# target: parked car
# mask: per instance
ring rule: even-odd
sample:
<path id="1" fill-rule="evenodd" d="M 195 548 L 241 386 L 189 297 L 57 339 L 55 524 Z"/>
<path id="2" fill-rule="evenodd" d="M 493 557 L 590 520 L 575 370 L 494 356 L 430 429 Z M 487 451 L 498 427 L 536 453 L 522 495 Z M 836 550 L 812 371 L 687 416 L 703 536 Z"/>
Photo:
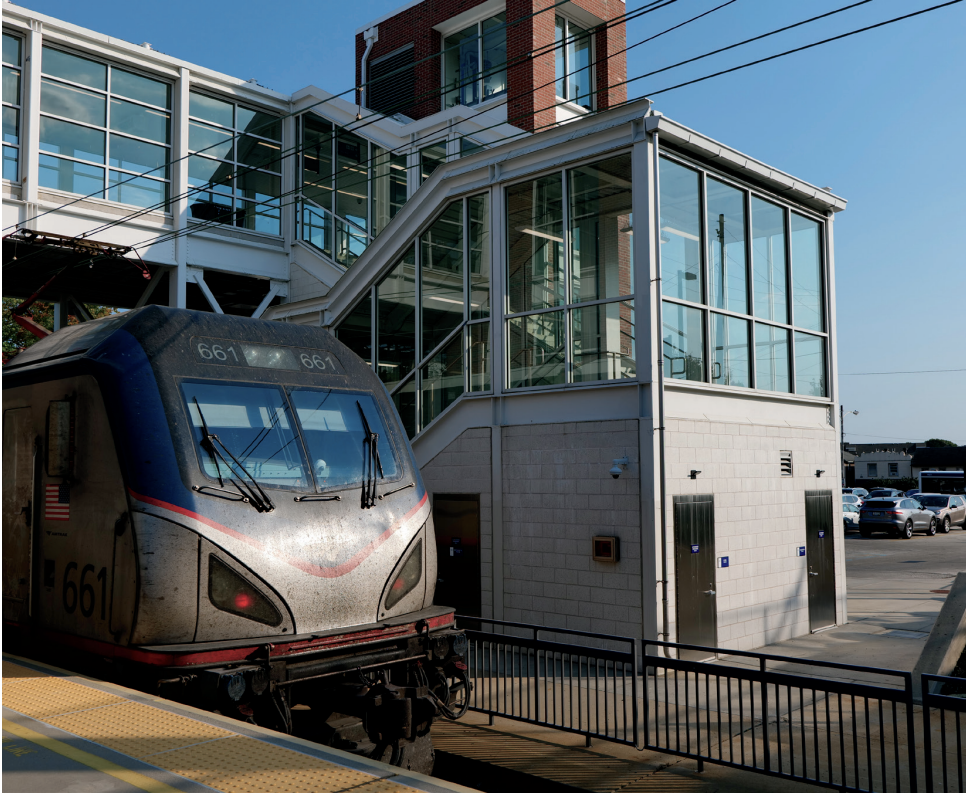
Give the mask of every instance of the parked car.
<path id="1" fill-rule="evenodd" d="M 901 498 L 905 496 L 903 492 L 896 489 L 886 488 L 881 488 L 879 489 L 875 489 L 869 493 L 867 498 Z"/>
<path id="2" fill-rule="evenodd" d="M 860 513 L 860 505 L 854 502 L 842 500 L 844 531 L 859 529 Z M 847 497 L 852 495 L 843 495 Z M 859 497 L 851 497 L 856 499 Z"/>
<path id="3" fill-rule="evenodd" d="M 863 500 L 868 497 L 869 493 L 867 489 L 855 487 L 847 487 L 842 489 L 843 494 L 850 494 L 858 496 L 862 498 Z"/>
<path id="4" fill-rule="evenodd" d="M 906 496 L 914 496 L 917 494 L 923 493 L 917 488 L 911 488 L 907 491 L 906 492 Z"/>
<path id="5" fill-rule="evenodd" d="M 916 500 L 902 496 L 898 498 L 873 498 L 871 494 L 860 510 L 859 530 L 863 537 L 870 537 L 873 531 L 884 531 L 890 534 L 908 539 L 918 530 L 924 531 L 931 536 L 936 534 L 938 522 L 935 514 L 925 508 Z"/>
<path id="6" fill-rule="evenodd" d="M 846 504 L 854 505 L 857 509 L 863 504 L 865 500 L 860 496 L 853 494 L 843 494 L 842 497 L 843 505 Z"/>
<path id="7" fill-rule="evenodd" d="M 966 499 L 962 496 L 942 494 L 931 494 L 919 493 L 915 498 L 923 507 L 935 514 L 939 525 L 939 530 L 947 534 L 953 525 L 966 529 Z"/>

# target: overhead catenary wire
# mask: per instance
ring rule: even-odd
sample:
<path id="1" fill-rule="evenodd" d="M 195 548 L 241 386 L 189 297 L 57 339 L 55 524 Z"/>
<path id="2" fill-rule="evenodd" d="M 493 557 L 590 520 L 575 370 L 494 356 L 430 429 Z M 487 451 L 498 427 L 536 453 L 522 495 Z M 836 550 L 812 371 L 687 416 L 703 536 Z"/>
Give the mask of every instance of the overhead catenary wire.
<path id="1" fill-rule="evenodd" d="M 954 369 L 938 369 L 910 371 L 893 371 L 871 372 L 849 373 L 839 373 L 839 377 L 854 376 L 886 375 L 905 374 L 947 373 L 952 372 L 966 372 L 966 368 L 956 368 Z"/>

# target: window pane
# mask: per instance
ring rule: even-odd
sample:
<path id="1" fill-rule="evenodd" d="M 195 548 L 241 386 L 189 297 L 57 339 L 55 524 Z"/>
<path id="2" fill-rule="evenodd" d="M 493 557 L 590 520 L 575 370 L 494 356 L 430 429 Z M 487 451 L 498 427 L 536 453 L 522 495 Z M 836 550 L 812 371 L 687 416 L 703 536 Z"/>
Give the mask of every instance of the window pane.
<path id="1" fill-rule="evenodd" d="M 572 302 L 580 302 L 628 295 L 633 292 L 632 223 L 631 159 L 630 154 L 570 171 L 570 233 L 572 286 Z"/>
<path id="2" fill-rule="evenodd" d="M 470 138 L 465 136 L 460 138 L 460 157 L 469 156 L 477 152 L 485 149 L 486 147 Z"/>
<path id="3" fill-rule="evenodd" d="M 563 246 L 562 181 L 559 175 L 551 175 L 507 188 L 508 300 L 510 314 L 561 305 L 565 298 Z"/>
<path id="4" fill-rule="evenodd" d="M 411 247 L 400 262 L 377 287 L 377 343 L 378 349 L 377 372 L 389 390 L 415 368 L 416 359 L 415 250 Z"/>
<path id="5" fill-rule="evenodd" d="M 756 317 L 787 323 L 787 304 L 785 258 L 784 209 L 753 196 L 752 201 L 752 234 L 754 313 Z"/>
<path id="6" fill-rule="evenodd" d="M 567 99 L 588 109 L 592 108 L 593 84 L 593 72 L 591 64 L 592 37 L 586 30 L 568 21 L 568 32 L 571 40 L 567 45 L 568 70 L 569 74 L 567 78 Z"/>
<path id="7" fill-rule="evenodd" d="M 141 207 L 150 207 L 166 212 L 167 191 L 168 183 L 143 177 L 136 177 L 132 179 L 131 175 L 115 171 L 111 171 L 109 175 L 109 187 L 108 196 L 109 200 Z"/>
<path id="8" fill-rule="evenodd" d="M 711 301 L 714 306 L 741 313 L 747 312 L 747 296 L 744 209 L 744 192 L 713 179 L 707 178 L 708 241 L 711 253 Z"/>
<path id="9" fill-rule="evenodd" d="M 106 113 L 106 102 L 103 96 L 72 87 L 58 84 L 43 78 L 41 90 L 41 111 L 47 113 L 105 127 Z"/>
<path id="10" fill-rule="evenodd" d="M 2 134 L 4 143 L 19 144 L 19 110 L 8 107 L 3 107 L 2 116 Z"/>
<path id="11" fill-rule="evenodd" d="M 311 480 L 305 470 L 299 439 L 282 393 L 278 387 L 185 382 L 181 387 L 191 420 L 197 455 L 204 472 L 209 478 L 237 479 L 242 481 L 253 476 L 260 484 L 301 488 L 311 486 Z M 205 425 L 237 459 L 241 467 L 233 462 L 230 466 L 210 453 L 203 435 Z"/>
<path id="12" fill-rule="evenodd" d="M 189 109 L 190 115 L 227 127 L 233 127 L 233 104 L 194 92 L 190 92 Z"/>
<path id="13" fill-rule="evenodd" d="M 663 302 L 663 328 L 662 332 L 663 348 L 664 374 L 666 378 L 699 381 L 705 381 L 704 360 L 703 311 L 699 309 Z"/>
<path id="14" fill-rule="evenodd" d="M 3 66 L 2 89 L 2 96 L 3 102 L 14 104 L 20 105 L 20 79 L 21 73 L 19 69 Z"/>
<path id="15" fill-rule="evenodd" d="M 106 90 L 106 81 L 107 69 L 105 65 L 58 50 L 43 46 L 42 57 L 42 73 L 60 78 L 101 90 Z"/>
<path id="16" fill-rule="evenodd" d="M 824 330 L 824 308 L 822 282 L 821 249 L 821 232 L 818 223 L 792 212 L 791 218 L 792 268 L 794 309 L 793 324 L 801 327 L 820 331 Z"/>
<path id="17" fill-rule="evenodd" d="M 555 90 L 556 96 L 562 99 L 566 98 L 565 61 L 565 49 L 563 42 L 566 36 L 566 21 L 561 17 L 557 16 L 555 19 L 555 47 L 554 51 L 555 63 L 555 73 L 556 85 Z"/>
<path id="18" fill-rule="evenodd" d="M 371 327 L 371 292 L 367 292 L 365 297 L 357 304 L 349 314 L 335 330 L 336 338 L 371 366 L 372 362 Z"/>
<path id="19" fill-rule="evenodd" d="M 237 112 L 237 129 L 255 135 L 279 141 L 281 140 L 281 123 L 278 118 L 264 112 L 238 107 Z"/>
<path id="20" fill-rule="evenodd" d="M 259 201 L 267 202 L 277 198 L 280 193 L 280 177 L 262 172 L 253 171 L 239 174 L 235 181 L 237 194 L 242 197 Z"/>
<path id="21" fill-rule="evenodd" d="M 738 318 L 712 313 L 711 320 L 712 369 L 711 376 L 712 383 L 729 386 L 750 387 L 749 353 L 749 325 L 747 321 Z"/>
<path id="22" fill-rule="evenodd" d="M 628 378 L 636 378 L 636 362 L 633 301 L 602 304 L 572 310 L 573 380 L 579 382 Z"/>
<path id="23" fill-rule="evenodd" d="M 416 435 L 416 397 L 415 378 L 414 376 L 392 394 L 392 399 L 398 413 L 404 429 L 410 439 Z"/>
<path id="24" fill-rule="evenodd" d="M 422 304 L 421 324 L 422 330 L 422 356 L 427 355 L 457 327 L 462 323 L 464 317 L 463 268 L 463 213 L 461 200 L 451 203 L 429 229 L 420 236 Z"/>
<path id="25" fill-rule="evenodd" d="M 444 142 L 424 148 L 420 152 L 420 184 L 431 176 L 435 170 L 445 163 L 446 157 L 446 144 Z"/>
<path id="26" fill-rule="evenodd" d="M 506 25 L 506 16 L 504 12 L 482 22 L 483 42 L 483 100 L 506 91 L 507 86 L 506 67 L 507 58 Z"/>
<path id="27" fill-rule="evenodd" d="M 280 208 L 274 205 L 264 204 L 258 204 L 246 201 L 236 201 L 235 225 L 242 227 L 269 234 L 280 235 Z"/>
<path id="28" fill-rule="evenodd" d="M 41 150 L 92 161 L 103 164 L 105 155 L 105 134 L 101 131 L 51 118 L 40 117 L 40 146 Z"/>
<path id="29" fill-rule="evenodd" d="M 373 235 L 380 233 L 407 201 L 407 168 L 405 155 L 395 155 L 373 144 L 372 149 L 373 154 L 372 175 L 370 193 L 372 205 L 371 213 Z"/>
<path id="30" fill-rule="evenodd" d="M 97 167 L 46 155 L 40 155 L 39 159 L 38 180 L 40 186 L 83 195 L 92 194 L 98 197 L 103 197 L 104 177 L 104 169 Z"/>
<path id="31" fill-rule="evenodd" d="M 480 43 L 477 24 L 475 24 L 446 38 L 443 45 L 445 51 L 444 60 L 444 78 L 446 86 L 445 107 L 451 107 L 458 104 L 471 105 L 478 103 L 479 77 L 480 70 L 479 57 L 479 49 Z"/>
<path id="32" fill-rule="evenodd" d="M 339 131 L 336 140 L 336 180 L 337 196 L 336 213 L 350 221 L 363 230 L 367 230 L 368 192 L 368 148 L 366 140 L 351 133 Z"/>
<path id="33" fill-rule="evenodd" d="M 699 189 L 699 174 L 665 158 L 660 159 L 660 234 L 663 295 L 698 303 L 703 302 L 703 290 L 701 240 L 701 205 Z"/>
<path id="34" fill-rule="evenodd" d="M 308 115 L 303 117 L 302 186 L 303 193 L 313 201 L 326 209 L 332 210 L 332 123 Z"/>
<path id="35" fill-rule="evenodd" d="M 247 166 L 258 167 L 277 172 L 281 170 L 280 151 L 280 145 L 248 136 L 239 136 L 237 146 L 238 152 L 237 157 L 240 164 Z"/>
<path id="36" fill-rule="evenodd" d="M 110 129 L 164 143 L 169 143 L 169 127 L 170 113 L 163 111 L 151 109 L 122 100 L 111 99 L 111 116 Z"/>
<path id="37" fill-rule="evenodd" d="M 111 92 L 131 99 L 165 108 L 170 108 L 170 85 L 166 83 L 119 69 L 115 67 L 111 73 Z"/>
<path id="38" fill-rule="evenodd" d="M 167 148 L 113 134 L 110 135 L 110 165 L 120 168 L 143 172 L 152 171 L 152 175 L 159 178 L 167 178 L 167 169 L 165 165 L 168 159 L 169 152 Z"/>
<path id="39" fill-rule="evenodd" d="M 232 137 L 230 133 L 193 121 L 189 125 L 189 148 L 194 151 L 201 151 L 210 156 L 225 159 L 233 159 Z"/>
<path id="40" fill-rule="evenodd" d="M 191 154 L 189 158 L 189 186 L 196 187 L 211 183 L 210 189 L 216 193 L 231 194 L 233 189 L 233 168 L 231 164 L 205 158 Z"/>
<path id="41" fill-rule="evenodd" d="M 464 392 L 463 347 L 463 334 L 457 334 L 455 338 L 438 353 L 421 369 L 421 427 L 424 428 Z"/>
<path id="42" fill-rule="evenodd" d="M 485 193 L 479 196 L 473 196 L 466 201 L 469 209 L 470 287 L 470 320 L 490 316 L 490 197 Z"/>
<path id="43" fill-rule="evenodd" d="M 795 377 L 797 394 L 821 397 L 827 396 L 826 388 L 825 347 L 823 338 L 795 331 Z"/>
<path id="44" fill-rule="evenodd" d="M 565 380 L 565 331 L 563 310 L 513 318 L 508 321 L 510 388 L 529 386 L 562 384 Z"/>
<path id="45" fill-rule="evenodd" d="M 19 177 L 18 172 L 18 161 L 19 153 L 18 149 L 8 146 L 3 146 L 3 155 L 2 178 L 11 181 L 18 181 Z"/>
<path id="46" fill-rule="evenodd" d="M 789 375 L 789 347 L 787 330 L 756 323 L 755 328 L 756 370 L 756 388 L 766 390 L 784 392 L 791 391 Z"/>
<path id="47" fill-rule="evenodd" d="M 201 221 L 223 223 L 233 226 L 235 214 L 233 210 L 231 198 L 210 193 L 193 194 L 189 199 L 189 211 L 191 218 Z"/>
<path id="48" fill-rule="evenodd" d="M 21 65 L 21 39 L 17 37 L 4 33 L 2 37 L 2 59 L 4 62 L 16 65 Z"/>
<path id="49" fill-rule="evenodd" d="M 470 391 L 475 392 L 489 391 L 491 387 L 490 374 L 490 322 L 471 324 L 467 328 L 470 365 L 469 377 Z"/>

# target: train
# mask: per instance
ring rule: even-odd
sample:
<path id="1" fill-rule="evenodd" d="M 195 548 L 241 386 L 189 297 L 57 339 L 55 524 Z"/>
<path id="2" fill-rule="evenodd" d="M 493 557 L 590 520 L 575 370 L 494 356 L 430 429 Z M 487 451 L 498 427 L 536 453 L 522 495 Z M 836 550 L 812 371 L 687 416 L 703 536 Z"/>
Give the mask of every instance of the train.
<path id="1" fill-rule="evenodd" d="M 435 605 L 436 551 L 430 501 L 397 413 L 382 383 L 369 366 L 324 329 L 203 312 L 148 306 L 63 328 L 16 355 L 3 369 L 3 613 L 5 642 L 28 643 L 104 666 L 105 672 L 177 701 L 290 733 L 296 716 L 318 741 L 416 771 L 430 772 L 433 756 L 430 727 L 435 718 L 460 718 L 469 700 L 465 632 L 457 627 L 453 608 Z"/>

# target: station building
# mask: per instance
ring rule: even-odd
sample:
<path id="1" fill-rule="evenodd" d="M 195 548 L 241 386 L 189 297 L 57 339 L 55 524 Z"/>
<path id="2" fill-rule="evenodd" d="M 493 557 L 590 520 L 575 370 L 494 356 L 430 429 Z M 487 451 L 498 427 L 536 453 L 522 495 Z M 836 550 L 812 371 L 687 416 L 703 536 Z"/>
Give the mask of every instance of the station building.
<path id="1" fill-rule="evenodd" d="M 626 101 L 622 1 L 578 0 L 547 8 L 533 0 L 416 1 L 356 31 L 358 91 L 343 98 L 311 85 L 290 96 L 18 7 L 4 4 L 3 295 L 26 297 L 58 273 L 43 299 L 58 301 L 58 323 L 87 302 L 128 308 L 156 303 L 326 327 L 374 368 L 392 397 L 433 499 L 439 557 L 438 599 L 485 618 L 746 649 L 846 621 L 836 371 L 833 218 L 846 201 L 669 119 L 645 99 Z"/>

